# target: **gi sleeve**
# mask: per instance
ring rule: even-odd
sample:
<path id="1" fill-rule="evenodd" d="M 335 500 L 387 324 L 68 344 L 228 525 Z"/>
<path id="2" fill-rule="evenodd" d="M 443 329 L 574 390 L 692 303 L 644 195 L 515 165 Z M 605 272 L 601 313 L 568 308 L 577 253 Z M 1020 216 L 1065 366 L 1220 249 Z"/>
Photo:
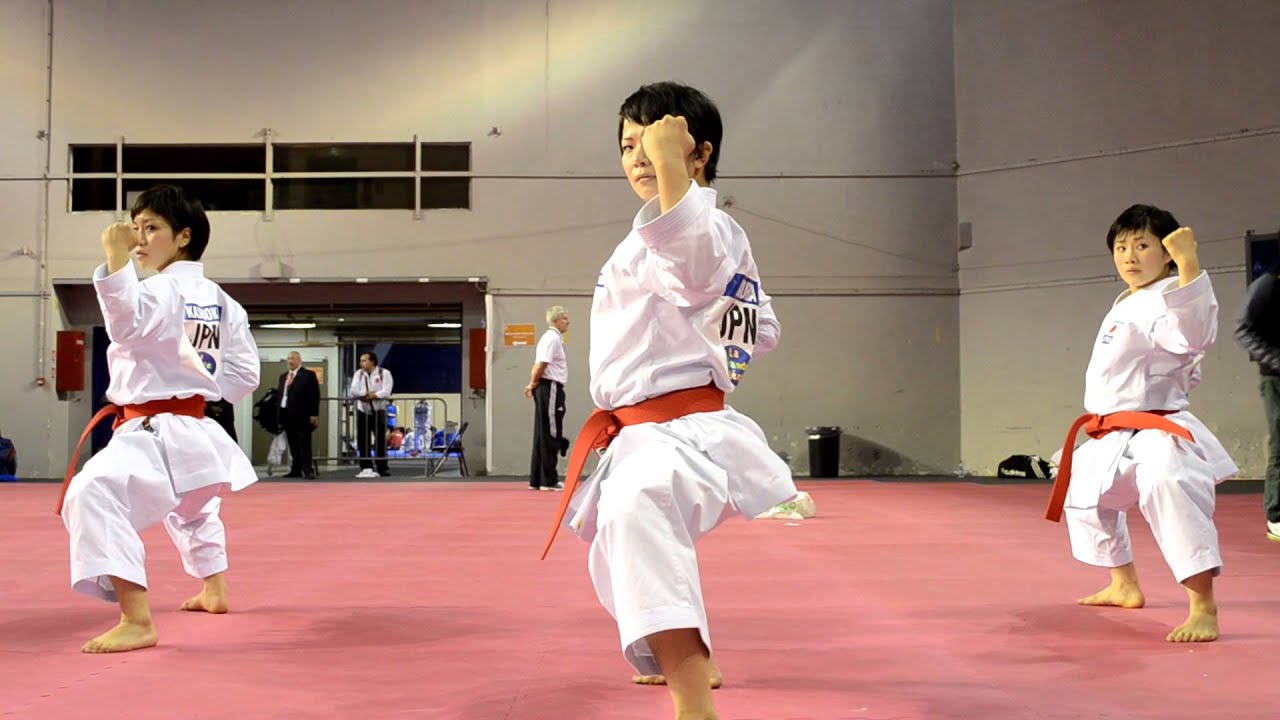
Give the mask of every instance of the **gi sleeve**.
<path id="1" fill-rule="evenodd" d="M 148 283 L 139 282 L 132 261 L 113 274 L 108 275 L 105 263 L 95 270 L 93 281 L 109 338 L 114 342 L 124 345 L 155 341 L 164 335 L 172 335 L 174 339 L 183 337 L 183 300 L 175 285 L 167 278 L 161 276 Z"/>
<path id="2" fill-rule="evenodd" d="M 241 305 L 229 299 L 226 304 L 227 314 L 222 331 L 225 341 L 222 348 L 223 365 L 217 381 L 224 400 L 233 404 L 254 392 L 260 384 L 260 359 L 257 346 L 250 329 L 247 314 Z"/>
<path id="3" fill-rule="evenodd" d="M 747 248 L 736 242 L 731 229 L 714 218 L 712 200 L 691 181 L 691 187 L 682 199 L 667 212 L 635 228 L 648 253 L 638 279 L 642 286 L 681 307 L 693 307 L 704 304 L 723 295 L 729 282 L 737 272 Z"/>
<path id="4" fill-rule="evenodd" d="M 1152 337 L 1156 344 L 1173 353 L 1194 355 L 1206 352 L 1216 339 L 1219 308 L 1208 273 L 1202 272 L 1197 278 L 1185 286 L 1171 285 L 1162 295 L 1165 305 L 1165 313 L 1156 320 L 1152 329 Z"/>
<path id="5" fill-rule="evenodd" d="M 781 327 L 776 315 L 770 298 L 764 290 L 762 285 L 759 293 L 760 297 L 759 314 L 755 351 L 757 355 L 769 352 L 775 348 L 780 340 L 781 332 Z"/>

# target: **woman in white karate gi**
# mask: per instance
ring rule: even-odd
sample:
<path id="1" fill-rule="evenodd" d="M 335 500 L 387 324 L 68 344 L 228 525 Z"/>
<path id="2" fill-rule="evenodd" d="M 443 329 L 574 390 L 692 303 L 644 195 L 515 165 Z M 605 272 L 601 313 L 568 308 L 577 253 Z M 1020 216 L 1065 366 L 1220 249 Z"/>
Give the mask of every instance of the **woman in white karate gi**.
<path id="1" fill-rule="evenodd" d="M 1215 486 L 1238 471 L 1216 436 L 1189 411 L 1189 393 L 1199 384 L 1201 359 L 1217 337 L 1218 306 L 1208 274 L 1200 269 L 1195 238 L 1191 228 L 1181 228 L 1170 212 L 1135 204 L 1114 222 L 1106 238 L 1117 268 L 1128 289 L 1118 297 L 1102 323 L 1086 373 L 1085 414 L 1076 422 L 1066 442 L 1048 518 L 1057 521 L 1064 505 L 1073 556 L 1084 563 L 1109 568 L 1112 582 L 1102 591 L 1079 600 L 1080 604 L 1138 608 L 1144 605 L 1126 524 L 1126 512 L 1137 506 L 1150 525 L 1162 553 L 1176 580 L 1187 588 L 1190 610 L 1187 620 L 1166 636 L 1172 642 L 1214 641 L 1219 632 L 1213 582 L 1222 565 L 1214 522 Z M 1082 426 L 1092 437 L 1071 455 L 1076 431 Z"/>
<path id="2" fill-rule="evenodd" d="M 204 417 L 203 402 L 222 398 L 233 404 L 252 392 L 259 383 L 259 358 L 244 309 L 204 275 L 200 259 L 209 240 L 209 223 L 200 202 L 182 189 L 161 185 L 142 194 L 133 205 L 132 224 L 116 223 L 100 236 L 107 262 L 94 272 L 94 284 L 111 344 L 107 352 L 110 375 L 107 397 L 124 415 L 107 447 L 92 457 L 64 487 L 65 497 L 59 509 L 70 536 L 71 579 L 74 590 L 120 604 L 122 616 L 119 625 L 84 645 L 84 652 L 119 652 L 156 645 L 157 631 L 150 612 L 141 530 L 163 520 L 188 573 L 203 580 L 202 591 L 182 605 L 182 609 L 218 613 L 227 611 L 225 530 L 219 516 L 220 492 L 225 486 L 237 491 L 258 480 L 249 459 L 214 420 Z M 140 266 L 160 272 L 140 282 L 130 259 L 135 252 Z"/>
<path id="3" fill-rule="evenodd" d="M 624 655 L 638 674 L 636 682 L 667 682 L 679 717 L 716 718 L 710 690 L 721 678 L 710 656 L 711 643 L 694 543 L 727 519 L 740 514 L 750 519 L 797 494 L 789 469 L 770 448 L 758 424 L 723 403 L 742 378 L 752 357 L 774 348 L 781 332 L 769 298 L 763 291 L 745 231 L 716 206 L 716 192 L 711 188 L 721 137 L 719 112 L 701 92 L 671 82 L 640 88 L 623 106 L 619 129 L 622 166 L 636 193 L 646 202 L 627 237 L 617 246 L 597 281 L 590 319 L 590 394 L 598 408 L 580 434 L 571 458 L 560 512 L 573 507 L 571 530 L 590 543 L 589 569 L 599 600 L 616 620 Z M 618 430 L 595 472 L 576 495 L 577 473 L 591 447 L 604 447 L 612 430 Z"/>

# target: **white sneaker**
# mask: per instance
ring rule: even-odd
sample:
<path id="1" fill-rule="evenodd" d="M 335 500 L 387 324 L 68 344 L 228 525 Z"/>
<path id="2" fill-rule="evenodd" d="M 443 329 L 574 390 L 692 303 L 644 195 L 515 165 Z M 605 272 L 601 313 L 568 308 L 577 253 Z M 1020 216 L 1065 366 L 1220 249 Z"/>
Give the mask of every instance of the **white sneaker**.
<path id="1" fill-rule="evenodd" d="M 793 520 L 802 520 L 816 517 L 816 504 L 808 492 L 800 491 L 793 500 L 780 504 L 756 517 L 761 518 L 767 518 Z"/>
<path id="2" fill-rule="evenodd" d="M 1267 522 L 1268 528 L 1267 539 L 1271 541 L 1280 542 L 1280 522 Z"/>
<path id="3" fill-rule="evenodd" d="M 378 478 L 379 476 L 375 470 L 365 468 L 360 473 L 355 476 L 358 479 L 365 479 Z"/>

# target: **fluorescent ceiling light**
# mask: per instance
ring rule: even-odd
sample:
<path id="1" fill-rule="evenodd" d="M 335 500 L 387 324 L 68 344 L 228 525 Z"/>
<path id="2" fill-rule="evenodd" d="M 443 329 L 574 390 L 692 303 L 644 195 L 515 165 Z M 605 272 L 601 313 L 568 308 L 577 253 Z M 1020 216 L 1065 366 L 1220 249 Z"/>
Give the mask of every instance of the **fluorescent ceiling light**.
<path id="1" fill-rule="evenodd" d="M 454 329 L 462 327 L 460 323 L 444 322 L 438 322 L 436 323 L 429 323 L 427 327 L 434 328 L 443 328 Z"/>
<path id="2" fill-rule="evenodd" d="M 261 325 L 260 327 L 266 329 L 312 329 L 316 327 L 315 322 L 297 322 L 293 323 L 270 323 Z"/>

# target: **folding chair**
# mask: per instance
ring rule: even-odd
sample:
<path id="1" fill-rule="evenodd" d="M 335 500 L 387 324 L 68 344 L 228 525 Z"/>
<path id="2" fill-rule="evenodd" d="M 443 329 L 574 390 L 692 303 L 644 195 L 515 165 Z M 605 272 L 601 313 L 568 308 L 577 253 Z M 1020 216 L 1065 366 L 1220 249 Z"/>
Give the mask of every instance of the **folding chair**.
<path id="1" fill-rule="evenodd" d="M 440 431 L 433 435 L 431 451 L 440 453 L 439 459 L 431 473 L 432 476 L 436 475 L 451 454 L 457 459 L 461 475 L 465 478 L 469 474 L 461 441 L 462 437 L 468 426 L 468 422 L 463 422 L 458 431 L 452 435 L 444 431 Z M 440 443 L 436 442 L 436 437 L 440 437 Z"/>

